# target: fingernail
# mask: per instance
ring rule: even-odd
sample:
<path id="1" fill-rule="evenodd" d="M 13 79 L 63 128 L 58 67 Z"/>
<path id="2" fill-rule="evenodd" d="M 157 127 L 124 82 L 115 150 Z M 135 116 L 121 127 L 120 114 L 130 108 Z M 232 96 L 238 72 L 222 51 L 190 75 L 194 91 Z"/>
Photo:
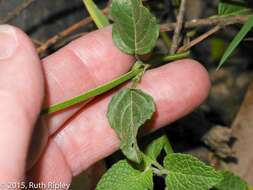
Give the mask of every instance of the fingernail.
<path id="1" fill-rule="evenodd" d="M 17 40 L 16 33 L 13 27 L 12 27 L 8 25 L 0 25 L 0 60 L 2 60 L 10 58 L 13 54 L 17 46 Z"/>

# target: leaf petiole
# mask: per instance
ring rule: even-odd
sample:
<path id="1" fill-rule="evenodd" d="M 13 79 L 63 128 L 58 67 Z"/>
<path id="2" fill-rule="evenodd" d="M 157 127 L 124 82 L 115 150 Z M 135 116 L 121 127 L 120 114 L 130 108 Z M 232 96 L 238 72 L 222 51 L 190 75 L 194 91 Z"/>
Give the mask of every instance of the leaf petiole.
<path id="1" fill-rule="evenodd" d="M 135 64 L 132 69 L 132 70 L 116 79 L 100 86 L 90 90 L 80 95 L 61 103 L 57 104 L 54 105 L 48 108 L 42 110 L 41 115 L 47 114 L 51 114 L 62 110 L 68 108 L 77 104 L 85 101 L 91 98 L 95 97 L 104 93 L 116 87 L 133 78 L 139 74 L 143 72 L 143 66 L 139 64 Z"/>
<path id="2" fill-rule="evenodd" d="M 165 176 L 169 175 L 168 171 L 166 170 L 162 170 L 152 167 L 151 168 L 152 170 L 155 175 L 160 176 Z"/>
<path id="3" fill-rule="evenodd" d="M 139 85 L 137 84 L 141 82 L 142 77 L 148 68 L 150 68 L 150 65 L 142 63 L 143 62 L 137 62 L 137 63 L 142 65 L 143 69 L 143 71 L 141 72 L 132 79 L 132 88 L 136 88 L 136 86 Z"/>

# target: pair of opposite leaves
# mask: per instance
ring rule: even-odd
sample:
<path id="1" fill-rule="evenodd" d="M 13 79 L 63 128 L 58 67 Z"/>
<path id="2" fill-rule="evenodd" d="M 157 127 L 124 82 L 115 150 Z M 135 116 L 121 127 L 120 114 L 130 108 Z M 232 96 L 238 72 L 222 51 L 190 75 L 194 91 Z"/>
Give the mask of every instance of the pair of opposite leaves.
<path id="1" fill-rule="evenodd" d="M 141 55 L 149 53 L 154 47 L 159 35 L 159 26 L 156 22 L 156 20 L 142 4 L 141 0 L 112 0 L 110 13 L 115 22 L 113 26 L 113 39 L 117 47 L 126 53 L 134 55 Z M 108 113 L 108 118 L 111 126 L 116 132 L 121 141 L 121 150 L 129 160 L 139 163 L 142 161 L 143 155 L 139 149 L 136 140 L 138 130 L 145 122 L 151 118 L 155 110 L 155 104 L 153 98 L 140 90 L 127 88 L 121 91 L 114 96 L 109 104 Z M 172 189 L 180 190 L 189 188 L 199 190 L 208 189 L 221 181 L 220 185 L 215 189 L 220 190 L 226 190 L 237 184 L 241 184 L 240 190 L 246 190 L 247 185 L 242 180 L 238 182 L 238 178 L 228 173 L 223 174 L 223 182 L 221 173 L 217 172 L 213 169 L 190 155 L 176 154 L 168 154 L 164 161 L 164 165 L 171 175 L 166 177 L 166 186 Z M 142 172 L 134 169 L 127 161 L 120 161 L 113 166 L 103 177 L 99 183 L 97 189 L 153 189 L 153 184 L 152 179 L 153 173 L 151 169 L 146 169 Z M 155 153 L 155 158 L 160 151 L 158 144 L 164 144 L 159 142 L 165 140 L 162 138 L 156 140 L 155 145 L 151 144 L 150 148 L 151 156 Z"/>
<path id="2" fill-rule="evenodd" d="M 159 36 L 159 26 L 156 21 L 156 18 L 150 13 L 148 9 L 143 6 L 141 0 L 113 0 L 111 3 L 110 14 L 114 20 L 113 29 L 113 40 L 117 47 L 125 53 L 137 56 L 149 53 L 154 47 Z M 115 95 L 110 103 L 108 110 L 108 118 L 111 126 L 116 132 L 121 141 L 121 145 L 120 147 L 125 156 L 132 161 L 140 163 L 142 159 L 141 153 L 138 147 L 136 138 L 137 138 L 138 129 L 148 120 L 150 119 L 155 111 L 155 104 L 152 97 L 138 89 L 134 89 L 126 88 Z M 140 64 L 139 61 L 135 64 Z"/>

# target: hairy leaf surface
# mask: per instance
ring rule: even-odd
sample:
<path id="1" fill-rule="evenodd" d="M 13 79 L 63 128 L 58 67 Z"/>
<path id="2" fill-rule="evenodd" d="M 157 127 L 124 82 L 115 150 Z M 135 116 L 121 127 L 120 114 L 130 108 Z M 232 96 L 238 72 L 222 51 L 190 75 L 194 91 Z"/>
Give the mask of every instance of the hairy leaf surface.
<path id="1" fill-rule="evenodd" d="M 97 186 L 96 190 L 152 190 L 153 188 L 153 177 L 152 170 L 148 169 L 144 171 L 143 172 L 135 169 L 125 160 L 121 161 L 120 161 L 112 166 L 104 175 L 99 182 Z"/>
<path id="2" fill-rule="evenodd" d="M 155 106 L 153 98 L 147 94 L 140 90 L 136 89 L 132 89 L 126 88 L 117 93 L 112 99 L 109 105 L 108 112 L 108 118 L 111 126 L 116 132 L 118 136 L 121 141 L 120 147 L 125 156 L 132 161 L 139 163 L 141 162 L 142 158 L 136 139 L 138 130 L 145 122 L 151 118 L 155 110 Z"/>
<path id="3" fill-rule="evenodd" d="M 169 170 L 169 175 L 167 176 L 165 180 L 166 182 L 166 186 L 171 190 L 207 190 L 213 187 L 219 183 L 223 178 L 221 173 L 214 170 L 212 167 L 208 166 L 201 161 L 194 157 L 190 155 L 175 153 L 171 154 L 170 154 L 165 158 L 164 163 L 164 167 Z"/>
<path id="4" fill-rule="evenodd" d="M 110 14 L 113 18 L 115 22 L 113 26 L 113 39 L 117 47 L 126 53 L 136 55 L 141 55 L 149 53 L 154 47 L 158 38 L 159 34 L 159 26 L 156 21 L 156 18 L 150 13 L 148 9 L 144 7 L 141 0 L 112 0 L 112 2 L 110 10 Z"/>
<path id="5" fill-rule="evenodd" d="M 232 173 L 227 171 L 224 171 L 223 173 L 222 171 L 223 179 L 219 184 L 215 186 L 214 190 L 248 190 L 248 186 L 246 182 L 238 176 L 236 176 Z"/>

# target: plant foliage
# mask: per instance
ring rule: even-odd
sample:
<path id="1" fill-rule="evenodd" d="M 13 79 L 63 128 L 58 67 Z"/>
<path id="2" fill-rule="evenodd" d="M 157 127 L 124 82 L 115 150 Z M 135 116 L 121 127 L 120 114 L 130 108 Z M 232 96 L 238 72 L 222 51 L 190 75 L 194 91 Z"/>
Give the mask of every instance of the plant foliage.
<path id="1" fill-rule="evenodd" d="M 108 112 L 108 118 L 111 126 L 116 132 L 121 141 L 120 147 L 125 156 L 132 161 L 140 163 L 142 159 L 140 150 L 137 144 L 137 134 L 138 130 L 145 122 L 151 118 L 155 110 L 155 106 L 153 98 L 140 90 L 136 89 L 132 89 L 126 88 L 117 93 L 112 99 L 109 105 Z"/>
<path id="2" fill-rule="evenodd" d="M 223 173 L 222 171 L 223 179 L 218 185 L 217 184 L 213 190 L 248 190 L 248 186 L 247 183 L 238 176 L 236 176 L 232 173 L 227 171 L 224 171 Z"/>
<path id="3" fill-rule="evenodd" d="M 211 188 L 217 184 L 222 180 L 222 176 L 219 172 L 215 171 L 212 167 L 208 166 L 194 157 L 190 155 L 180 154 L 170 154 L 166 157 L 165 158 L 164 163 L 164 167 L 169 170 L 169 174 L 166 178 L 166 186 L 171 190 L 207 190 Z"/>
<path id="4" fill-rule="evenodd" d="M 108 119 L 111 126 L 117 134 L 121 142 L 120 147 L 123 153 L 129 160 L 120 161 L 112 166 L 101 179 L 96 190 L 124 190 L 128 189 L 141 190 L 146 190 L 153 189 L 153 174 L 164 178 L 168 190 L 208 190 L 220 183 L 223 179 L 223 175 L 219 172 L 192 156 L 183 154 L 178 154 L 174 153 L 167 137 L 163 136 L 155 140 L 148 145 L 143 154 L 140 150 L 137 143 L 137 137 L 138 129 L 145 124 L 146 121 L 151 119 L 155 109 L 155 104 L 153 98 L 149 95 L 138 89 L 132 88 L 125 88 L 114 95 L 108 107 Z M 112 0 L 110 13 L 114 20 L 113 29 L 113 39 L 116 46 L 124 52 L 137 56 L 148 53 L 152 50 L 158 37 L 159 27 L 155 19 L 148 10 L 142 4 L 141 0 Z M 164 160 L 163 166 L 159 164 L 157 159 L 164 149 L 167 156 Z M 137 81 L 142 80 L 139 75 Z M 137 65 L 141 63 L 137 61 Z"/>
<path id="5" fill-rule="evenodd" d="M 158 176 L 164 178 L 166 189 L 173 190 L 248 190 L 247 183 L 237 176 L 229 172 L 220 172 L 194 157 L 186 154 L 174 153 L 168 138 L 164 135 L 152 141 L 142 152 L 138 145 L 137 141 L 138 131 L 147 121 L 151 120 L 156 108 L 154 100 L 150 95 L 136 87 L 148 67 L 146 64 L 139 60 L 139 55 L 149 54 L 155 46 L 159 35 L 160 27 L 157 23 L 156 19 L 144 5 L 141 0 L 112 0 L 110 7 L 110 15 L 114 22 L 112 32 L 113 41 L 120 50 L 131 55 L 135 56 L 137 60 L 131 71 L 112 81 L 62 103 L 54 105 L 50 108 L 45 110 L 46 113 L 53 113 L 94 97 L 104 93 L 131 79 L 132 79 L 132 87 L 124 88 L 115 94 L 112 98 L 109 104 L 107 113 L 108 121 L 120 140 L 120 149 L 127 159 L 120 161 L 112 166 L 104 175 L 101 179 L 96 188 L 98 190 L 152 190 L 154 187 L 153 177 Z M 218 11 L 220 17 L 244 15 L 252 13 L 251 9 L 247 7 L 245 1 L 241 0 L 235 1 L 220 1 Z M 253 28 L 253 16 L 249 16 L 248 20 L 233 40 L 224 54 L 220 62 L 219 66 L 220 68 L 247 34 Z M 82 0 L 98 28 L 102 28 L 109 25 L 109 20 L 101 11 L 92 0 Z M 179 0 L 173 0 L 173 4 L 177 7 L 181 6 Z M 171 55 L 163 59 L 167 61 L 174 56 L 176 57 L 179 55 Z M 162 156 L 161 152 L 165 152 L 165 157 Z"/>
<path id="6" fill-rule="evenodd" d="M 219 4 L 218 9 L 218 13 L 219 15 L 230 16 L 235 16 L 248 14 L 252 11 L 251 10 L 247 5 L 245 2 L 246 1 L 240 0 L 242 1 L 221 1 Z"/>
<path id="7" fill-rule="evenodd" d="M 129 54 L 140 55 L 146 54 L 150 52 L 154 47 L 158 38 L 159 34 L 159 26 L 156 21 L 156 17 L 152 16 L 148 9 L 143 6 L 141 0 L 113 0 L 111 5 L 110 14 L 114 20 L 113 31 L 113 38 L 115 43 L 120 50 Z"/>
<path id="8" fill-rule="evenodd" d="M 248 20 L 243 26 L 239 32 L 232 41 L 229 45 L 224 54 L 219 64 L 218 68 L 220 68 L 227 60 L 238 46 L 244 38 L 252 28 L 253 26 L 253 15 L 251 16 L 250 16 Z"/>
<path id="9" fill-rule="evenodd" d="M 121 160 L 123 161 L 120 161 L 110 168 L 107 172 L 102 178 L 98 184 L 96 189 L 99 190 L 149 190 L 153 189 L 153 178 L 152 171 L 151 169 L 147 169 L 143 171 L 136 170 L 134 167 L 125 160 Z"/>

